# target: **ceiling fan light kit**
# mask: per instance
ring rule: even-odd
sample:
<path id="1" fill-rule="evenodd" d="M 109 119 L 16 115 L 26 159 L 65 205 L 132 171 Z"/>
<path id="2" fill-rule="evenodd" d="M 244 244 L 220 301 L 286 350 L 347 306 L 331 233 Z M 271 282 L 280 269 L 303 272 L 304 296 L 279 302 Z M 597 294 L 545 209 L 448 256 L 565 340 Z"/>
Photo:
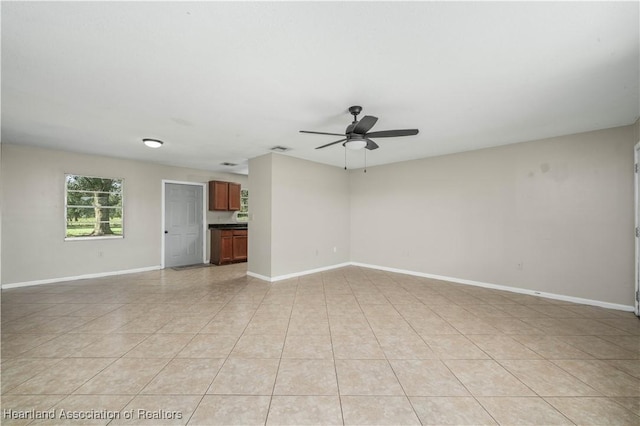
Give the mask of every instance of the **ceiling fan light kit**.
<path id="1" fill-rule="evenodd" d="M 367 143 L 364 139 L 353 139 L 346 141 L 344 144 L 345 147 L 352 150 L 359 150 L 366 147 Z"/>

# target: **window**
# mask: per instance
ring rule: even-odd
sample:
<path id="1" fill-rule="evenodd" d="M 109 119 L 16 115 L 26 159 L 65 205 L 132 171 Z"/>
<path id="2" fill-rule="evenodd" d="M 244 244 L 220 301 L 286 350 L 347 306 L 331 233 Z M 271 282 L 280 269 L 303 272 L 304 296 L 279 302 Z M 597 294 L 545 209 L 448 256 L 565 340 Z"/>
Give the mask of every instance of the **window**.
<path id="1" fill-rule="evenodd" d="M 240 210 L 237 215 L 237 220 L 241 222 L 247 222 L 248 220 L 248 190 L 244 189 L 241 190 L 240 201 Z"/>
<path id="2" fill-rule="evenodd" d="M 66 232 L 65 236 L 67 240 L 89 238 L 123 238 L 123 179 L 94 177 L 68 174 L 65 177 L 66 187 L 65 196 L 65 220 Z"/>

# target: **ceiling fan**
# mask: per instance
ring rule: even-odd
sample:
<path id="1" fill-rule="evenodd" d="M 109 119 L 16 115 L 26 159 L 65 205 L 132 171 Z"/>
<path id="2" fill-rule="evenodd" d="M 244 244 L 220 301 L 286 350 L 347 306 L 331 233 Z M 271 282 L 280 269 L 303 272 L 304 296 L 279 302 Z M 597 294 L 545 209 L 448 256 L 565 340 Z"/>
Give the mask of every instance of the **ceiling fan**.
<path id="1" fill-rule="evenodd" d="M 388 130 L 367 133 L 374 126 L 379 118 L 372 116 L 364 116 L 361 120 L 356 120 L 362 109 L 362 106 L 350 106 L 349 111 L 354 117 L 353 122 L 347 126 L 344 134 L 309 131 L 300 130 L 301 133 L 342 136 L 343 139 L 320 146 L 315 149 L 319 149 L 343 142 L 343 146 L 355 150 L 365 148 L 372 151 L 380 146 L 370 138 L 394 137 L 415 135 L 419 133 L 418 129 Z"/>

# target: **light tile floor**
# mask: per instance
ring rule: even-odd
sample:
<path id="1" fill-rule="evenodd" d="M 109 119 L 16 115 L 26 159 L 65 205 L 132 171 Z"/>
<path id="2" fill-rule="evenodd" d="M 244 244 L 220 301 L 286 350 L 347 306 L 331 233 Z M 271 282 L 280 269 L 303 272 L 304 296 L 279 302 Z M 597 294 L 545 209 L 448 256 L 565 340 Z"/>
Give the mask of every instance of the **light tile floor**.
<path id="1" fill-rule="evenodd" d="M 573 424 L 588 425 L 640 425 L 640 320 L 630 313 L 354 267 L 349 267 L 270 284 L 245 276 L 246 264 L 217 267 L 160 271 L 6 290 L 2 292 L 2 425 L 35 424 L 74 424 L 305 425 L 310 424 L 409 425 Z M 45 413 L 54 419 L 33 419 L 33 415 Z"/>

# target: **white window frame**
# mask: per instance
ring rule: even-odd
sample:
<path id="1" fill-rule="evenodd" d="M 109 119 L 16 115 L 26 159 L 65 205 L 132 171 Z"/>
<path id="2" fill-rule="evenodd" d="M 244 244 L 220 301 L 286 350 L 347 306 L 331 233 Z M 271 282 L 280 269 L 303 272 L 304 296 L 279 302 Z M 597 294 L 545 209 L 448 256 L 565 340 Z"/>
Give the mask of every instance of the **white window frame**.
<path id="1" fill-rule="evenodd" d="M 248 201 L 249 197 L 249 193 L 248 189 L 241 189 L 240 194 L 240 202 L 241 208 L 242 210 L 243 199 L 246 199 L 247 211 L 248 212 L 241 212 L 240 209 L 236 215 L 236 220 L 243 223 L 248 222 L 249 214 L 249 203 Z M 241 214 L 246 214 L 246 218 L 242 221 L 239 216 Z M 242 194 L 246 192 L 246 196 L 245 198 Z"/>
<path id="2" fill-rule="evenodd" d="M 64 241 L 79 241 L 96 240 L 119 239 L 123 239 L 125 234 L 125 222 L 124 207 L 125 203 L 124 194 L 124 187 L 125 179 L 117 177 L 96 176 L 74 173 L 65 173 L 64 178 L 64 207 L 63 205 L 64 213 Z M 121 235 L 93 236 L 83 236 L 71 237 L 67 236 L 67 229 L 68 221 L 67 212 L 69 207 L 68 202 L 67 176 L 78 176 L 91 178 L 115 180 L 120 181 L 121 186 L 121 190 L 120 194 L 122 202 L 122 207 L 115 207 L 109 206 L 105 208 L 115 208 L 120 209 L 121 213 L 122 231 Z M 111 192 L 103 192 L 106 193 L 111 194 Z M 88 206 L 80 206 L 84 208 Z"/>

